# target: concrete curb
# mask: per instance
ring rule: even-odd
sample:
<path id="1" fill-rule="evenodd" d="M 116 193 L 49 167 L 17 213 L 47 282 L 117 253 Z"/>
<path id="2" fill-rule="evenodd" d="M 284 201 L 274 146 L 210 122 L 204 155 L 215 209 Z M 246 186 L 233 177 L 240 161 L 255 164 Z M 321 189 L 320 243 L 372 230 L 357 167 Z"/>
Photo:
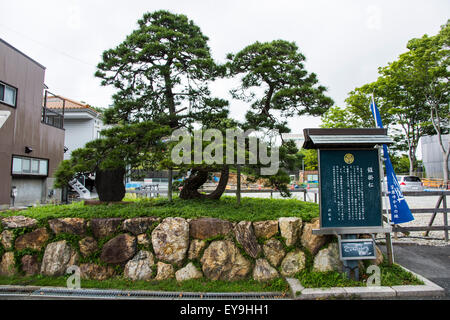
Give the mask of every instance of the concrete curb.
<path id="1" fill-rule="evenodd" d="M 304 288 L 298 279 L 294 278 L 286 278 L 290 288 L 293 299 L 302 300 L 324 299 L 335 298 L 366 298 L 364 299 L 377 298 L 414 297 L 436 297 L 445 295 L 445 290 L 441 287 L 420 275 L 409 270 L 402 266 L 399 266 L 415 276 L 425 284 L 423 285 L 382 286 L 362 287 L 343 287 L 321 288 Z"/>

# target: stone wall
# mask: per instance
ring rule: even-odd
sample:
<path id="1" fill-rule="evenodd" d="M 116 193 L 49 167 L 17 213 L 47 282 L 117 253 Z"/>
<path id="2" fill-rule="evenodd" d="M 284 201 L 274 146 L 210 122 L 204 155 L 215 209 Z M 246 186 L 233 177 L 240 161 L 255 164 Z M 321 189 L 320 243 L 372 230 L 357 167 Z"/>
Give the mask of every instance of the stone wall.
<path id="1" fill-rule="evenodd" d="M 200 278 L 231 281 L 250 278 L 260 281 L 266 281 L 281 277 L 292 276 L 305 268 L 307 255 L 314 259 L 314 270 L 320 271 L 341 270 L 342 266 L 340 260 L 337 245 L 330 237 L 313 235 L 311 230 L 319 228 L 319 222 L 316 218 L 310 223 L 303 222 L 300 218 L 288 217 L 275 220 L 252 222 L 246 221 L 234 222 L 213 218 L 188 219 L 173 217 L 163 219 L 155 217 L 143 217 L 127 219 L 117 218 L 99 218 L 95 219 L 67 218 L 50 219 L 44 222 L 21 216 L 1 218 L 0 249 L 0 275 L 33 275 L 60 276 L 65 274 L 68 267 L 72 265 L 79 265 L 82 279 L 91 279 L 102 280 L 112 277 L 120 276 L 134 280 L 160 280 L 174 278 L 178 281 Z"/>

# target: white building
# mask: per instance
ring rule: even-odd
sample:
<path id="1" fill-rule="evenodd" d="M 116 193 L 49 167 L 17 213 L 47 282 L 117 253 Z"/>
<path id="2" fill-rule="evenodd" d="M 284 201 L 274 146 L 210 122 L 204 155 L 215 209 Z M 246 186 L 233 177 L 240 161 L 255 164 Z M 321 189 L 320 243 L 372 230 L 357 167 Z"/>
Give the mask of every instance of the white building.
<path id="1" fill-rule="evenodd" d="M 64 159 L 69 159 L 73 150 L 84 147 L 87 142 L 94 140 L 100 137 L 100 131 L 106 128 L 101 119 L 101 114 L 89 105 L 84 103 L 58 96 L 47 97 L 47 108 L 60 110 L 64 108 L 65 149 Z"/>
<path id="2" fill-rule="evenodd" d="M 421 138 L 422 158 L 425 169 L 426 175 L 429 178 L 433 178 L 442 179 L 443 175 L 444 161 L 442 152 L 439 145 L 438 136 L 434 135 L 432 136 L 425 136 Z M 445 134 L 447 135 L 442 135 L 442 139 L 444 146 L 448 147 L 450 138 L 450 134 Z M 447 165 L 450 171 L 450 158 Z"/>

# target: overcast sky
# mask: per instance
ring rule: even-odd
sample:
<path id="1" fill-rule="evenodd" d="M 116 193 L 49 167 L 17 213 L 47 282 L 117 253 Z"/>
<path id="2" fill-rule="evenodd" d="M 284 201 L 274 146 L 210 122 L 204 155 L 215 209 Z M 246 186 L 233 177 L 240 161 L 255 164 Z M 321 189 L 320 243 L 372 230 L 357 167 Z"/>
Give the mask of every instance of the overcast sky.
<path id="1" fill-rule="evenodd" d="M 434 35 L 450 16 L 450 0 L 394 1 L 339 1 L 327 0 L 304 1 L 226 0 L 222 1 L 194 0 L 187 1 L 177 0 L 154 1 L 150 0 L 107 1 L 45 0 L 35 1 L 15 0 L 2 2 L 0 9 L 0 37 L 46 67 L 46 83 L 51 92 L 99 107 L 107 107 L 111 102 L 112 88 L 100 87 L 100 81 L 93 76 L 103 51 L 116 46 L 137 26 L 137 21 L 145 12 L 165 9 L 175 13 L 182 13 L 195 22 L 208 37 L 214 59 L 224 63 L 227 52 L 235 53 L 253 42 L 280 39 L 295 41 L 307 59 L 306 67 L 308 71 L 316 73 L 321 84 L 327 87 L 329 96 L 333 98 L 336 105 L 342 106 L 350 90 L 377 79 L 377 68 L 396 59 L 400 53 L 406 51 L 406 44 L 409 39 L 427 34 Z M 222 80 L 212 85 L 213 94 L 229 100 L 233 117 L 242 120 L 247 106 L 231 98 L 228 92 L 234 85 L 231 81 Z M 320 118 L 301 117 L 289 121 L 293 133 L 301 133 L 303 128 L 320 126 Z"/>

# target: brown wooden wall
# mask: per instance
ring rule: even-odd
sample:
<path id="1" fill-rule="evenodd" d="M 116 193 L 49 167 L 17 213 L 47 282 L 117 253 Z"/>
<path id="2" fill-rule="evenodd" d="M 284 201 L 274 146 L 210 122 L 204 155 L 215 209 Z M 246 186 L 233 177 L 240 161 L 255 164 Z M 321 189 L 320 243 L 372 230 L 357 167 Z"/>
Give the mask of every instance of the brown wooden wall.
<path id="1" fill-rule="evenodd" d="M 10 110 L 11 115 L 0 130 L 0 205 L 10 204 L 11 178 L 11 167 L 12 155 L 19 155 L 31 157 L 49 159 L 49 178 L 53 175 L 55 169 L 63 158 L 64 138 L 64 130 L 41 123 L 41 115 L 44 84 L 45 68 L 7 44 L 0 39 L 0 81 L 17 88 L 17 98 L 16 109 L 0 102 L 0 110 Z M 32 147 L 33 151 L 27 155 L 24 151 L 26 146 Z"/>

